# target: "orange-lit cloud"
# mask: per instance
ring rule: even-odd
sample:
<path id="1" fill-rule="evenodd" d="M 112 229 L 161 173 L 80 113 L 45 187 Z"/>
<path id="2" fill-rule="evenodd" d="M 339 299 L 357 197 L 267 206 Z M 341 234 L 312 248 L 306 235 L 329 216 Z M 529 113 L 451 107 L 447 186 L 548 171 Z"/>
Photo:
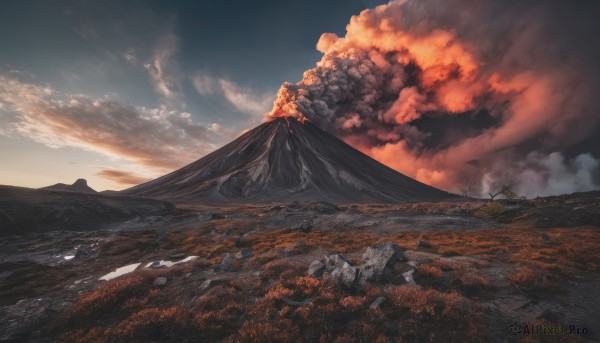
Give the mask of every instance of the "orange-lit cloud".
<path id="1" fill-rule="evenodd" d="M 144 182 L 149 181 L 149 179 L 136 174 L 131 172 L 124 171 L 112 169 L 104 169 L 99 172 L 96 175 L 109 180 L 124 188 L 140 184 Z"/>
<path id="2" fill-rule="evenodd" d="M 108 98 L 93 99 L 82 95 L 70 96 L 59 94 L 50 86 L 24 82 L 4 75 L 0 75 L 0 102 L 2 106 L 0 113 L 8 118 L 12 131 L 52 147 L 72 146 L 98 152 L 112 157 L 125 159 L 138 165 L 152 168 L 156 172 L 163 172 L 180 167 L 216 149 L 216 145 L 224 139 L 216 130 L 194 123 L 189 113 L 172 111 L 165 108 L 151 109 L 136 107 Z"/>

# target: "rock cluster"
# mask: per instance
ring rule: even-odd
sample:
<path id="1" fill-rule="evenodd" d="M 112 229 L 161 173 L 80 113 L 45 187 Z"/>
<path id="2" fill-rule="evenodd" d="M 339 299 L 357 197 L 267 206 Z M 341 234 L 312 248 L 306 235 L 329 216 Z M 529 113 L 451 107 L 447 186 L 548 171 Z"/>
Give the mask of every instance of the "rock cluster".
<path id="1" fill-rule="evenodd" d="M 405 283 L 414 283 L 412 277 L 413 267 L 406 263 L 406 259 L 402 250 L 396 243 L 383 243 L 367 248 L 362 257 L 362 265 L 357 267 L 348 259 L 344 256 L 340 254 L 329 254 L 325 256 L 323 260 L 316 260 L 311 263 L 308 269 L 308 275 L 317 278 L 324 278 L 337 281 L 342 286 L 347 288 L 364 286 L 367 283 L 382 283 L 386 282 Z"/>

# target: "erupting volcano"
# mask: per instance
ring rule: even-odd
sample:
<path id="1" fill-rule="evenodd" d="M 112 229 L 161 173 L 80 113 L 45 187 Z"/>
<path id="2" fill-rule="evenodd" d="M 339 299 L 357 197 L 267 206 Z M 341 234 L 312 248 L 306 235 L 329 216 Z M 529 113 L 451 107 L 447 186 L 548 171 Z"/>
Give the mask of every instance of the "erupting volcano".
<path id="1" fill-rule="evenodd" d="M 344 202 L 384 202 L 436 200 L 452 197 L 452 195 L 414 180 L 393 170 L 362 153 L 308 121 L 290 117 L 276 117 L 246 133 L 222 148 L 172 173 L 123 191 L 123 195 L 183 201 L 206 202 L 235 201 L 246 202 L 267 202 L 301 200 L 321 200 L 339 203 Z"/>

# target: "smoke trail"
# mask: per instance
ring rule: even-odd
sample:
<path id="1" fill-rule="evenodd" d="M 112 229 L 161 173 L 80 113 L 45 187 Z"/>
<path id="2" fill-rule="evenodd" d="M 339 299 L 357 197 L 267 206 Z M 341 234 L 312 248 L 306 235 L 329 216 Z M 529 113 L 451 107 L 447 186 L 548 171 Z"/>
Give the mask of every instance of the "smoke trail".
<path id="1" fill-rule="evenodd" d="M 569 4 L 557 1 L 505 2 L 462 0 L 439 1 L 435 0 L 415 1 L 394 1 L 351 17 L 345 37 L 324 33 L 316 46 L 325 55 L 315 67 L 305 72 L 300 82 L 282 84 L 269 117 L 292 116 L 309 119 L 364 152 L 401 172 L 438 187 L 453 191 L 460 180 L 474 178 L 480 181 L 482 192 L 500 182 L 517 184 L 518 191 L 527 191 L 517 179 L 524 169 L 534 171 L 539 177 L 536 195 L 598 188 L 598 180 L 593 178 L 588 182 L 570 182 L 568 187 L 556 187 L 561 181 L 552 176 L 554 163 L 515 163 L 536 156 L 538 161 L 547 160 L 562 163 L 566 178 L 577 174 L 574 161 L 595 159 L 586 148 L 591 145 L 577 146 L 578 142 L 597 135 L 600 106 L 594 95 L 597 90 L 599 71 L 594 59 L 599 55 L 593 43 L 594 35 L 600 32 L 600 26 L 588 27 L 599 6 L 592 3 Z M 595 176 L 598 163 L 588 163 L 586 168 Z M 574 44 L 575 40 L 590 44 Z"/>

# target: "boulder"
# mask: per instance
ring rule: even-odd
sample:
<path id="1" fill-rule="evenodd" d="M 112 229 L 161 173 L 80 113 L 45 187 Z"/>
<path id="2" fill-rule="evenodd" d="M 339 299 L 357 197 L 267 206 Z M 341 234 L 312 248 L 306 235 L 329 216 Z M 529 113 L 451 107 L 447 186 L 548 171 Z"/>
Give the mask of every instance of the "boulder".
<path id="1" fill-rule="evenodd" d="M 352 262 L 342 255 L 340 254 L 333 254 L 329 255 L 326 255 L 324 259 L 325 270 L 330 274 L 329 278 L 333 280 L 337 280 L 343 287 L 349 288 L 355 285 L 357 279 L 358 273 L 358 269 L 353 266 Z"/>
<path id="2" fill-rule="evenodd" d="M 338 281 L 343 287 L 350 288 L 355 285 L 358 275 L 358 269 L 346 262 L 345 262 L 340 266 L 338 267 L 331 272 L 331 278 Z"/>
<path id="3" fill-rule="evenodd" d="M 352 262 L 350 261 L 342 255 L 340 254 L 334 254 L 330 255 L 326 255 L 324 260 L 327 272 L 331 272 L 337 268 L 342 266 L 344 263 L 348 263 L 351 267 L 352 266 Z"/>
<path id="4" fill-rule="evenodd" d="M 396 263 L 405 261 L 404 253 L 396 243 L 383 243 L 367 248 L 362 257 L 363 264 L 360 269 L 359 283 L 372 282 L 382 281 L 391 274 L 391 270 Z"/>
<path id="5" fill-rule="evenodd" d="M 325 264 L 318 260 L 314 260 L 309 266 L 308 271 L 308 275 L 312 277 L 319 278 L 321 278 L 326 269 Z"/>

